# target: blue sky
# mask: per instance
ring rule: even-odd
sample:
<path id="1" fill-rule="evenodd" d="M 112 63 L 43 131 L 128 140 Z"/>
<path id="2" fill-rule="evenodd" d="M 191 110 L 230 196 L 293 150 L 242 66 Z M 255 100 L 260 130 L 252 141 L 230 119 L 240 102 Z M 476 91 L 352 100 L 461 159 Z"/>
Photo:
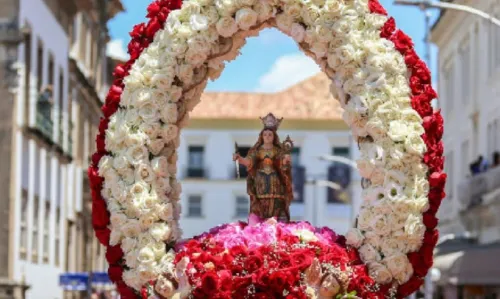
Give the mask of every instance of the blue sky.
<path id="1" fill-rule="evenodd" d="M 293 40 L 274 29 L 266 29 L 257 37 L 247 39 L 247 43 L 242 49 L 242 55 L 228 64 L 220 78 L 214 82 L 209 83 L 207 90 L 214 91 L 272 92 L 281 90 L 316 73 L 318 69 L 314 62 L 300 52 Z M 109 24 L 112 41 L 109 49 L 118 55 L 123 55 L 130 38 L 128 33 L 134 25 L 145 20 L 146 8 L 151 1 L 147 0 L 122 0 L 127 11 L 116 16 Z M 416 50 L 423 59 L 425 50 L 423 39 L 425 34 L 424 15 L 417 7 L 397 6 L 392 4 L 393 0 L 381 0 L 382 4 L 395 19 L 398 27 L 411 37 L 416 45 Z M 432 69 L 435 75 L 437 51 L 433 45 L 431 53 Z M 437 17 L 439 11 L 432 11 L 432 21 Z"/>

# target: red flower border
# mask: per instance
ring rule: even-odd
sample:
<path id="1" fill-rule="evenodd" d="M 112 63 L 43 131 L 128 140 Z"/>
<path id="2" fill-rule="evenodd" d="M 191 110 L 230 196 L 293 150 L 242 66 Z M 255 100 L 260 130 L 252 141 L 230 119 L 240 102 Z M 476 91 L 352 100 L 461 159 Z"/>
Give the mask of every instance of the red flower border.
<path id="1" fill-rule="evenodd" d="M 406 283 L 399 287 L 397 297 L 403 297 L 408 296 L 419 288 L 423 283 L 423 279 L 432 265 L 433 261 L 433 250 L 437 243 L 438 237 L 436 213 L 445 195 L 444 190 L 446 175 L 443 171 L 444 160 L 442 139 L 443 131 L 443 119 L 439 111 L 433 111 L 431 101 L 438 96 L 431 86 L 430 71 L 422 60 L 417 56 L 411 39 L 400 30 L 396 30 L 395 20 L 391 17 L 381 29 L 381 36 L 393 42 L 397 50 L 404 56 L 407 67 L 411 71 L 410 84 L 412 92 L 412 106 L 421 116 L 424 120 L 423 124 L 425 131 L 423 138 L 427 146 L 423 161 L 429 168 L 428 180 L 430 185 L 429 200 L 430 208 L 424 215 L 424 223 L 427 228 L 424 238 L 423 246 L 418 252 L 407 254 L 414 269 L 414 276 Z M 115 283 L 122 298 L 127 299 L 137 298 L 138 294 L 124 283 L 122 279 L 122 274 L 125 269 L 123 261 L 123 253 L 119 245 L 110 247 L 109 213 L 106 208 L 106 204 L 101 194 L 104 179 L 98 175 L 98 164 L 101 158 L 108 153 L 105 149 L 105 131 L 108 127 L 109 119 L 118 109 L 124 86 L 123 80 L 129 73 L 130 68 L 143 51 L 153 40 L 154 36 L 163 26 L 170 11 L 181 8 L 182 0 L 156 0 L 148 6 L 147 22 L 135 26 L 130 34 L 132 38 L 128 45 L 129 61 L 116 67 L 113 73 L 115 79 L 101 109 L 104 116 L 100 121 L 99 132 L 96 138 L 97 152 L 92 155 L 92 164 L 88 169 L 88 175 L 92 192 L 92 221 L 96 236 L 102 245 L 107 247 L 106 258 L 110 266 L 108 272 L 111 280 Z M 387 15 L 386 11 L 378 0 L 369 0 L 369 8 L 371 13 Z M 359 271 L 365 273 L 367 267 L 360 267 Z M 357 255 L 356 251 L 352 250 L 353 259 Z"/>
<path id="2" fill-rule="evenodd" d="M 124 86 L 123 79 L 127 76 L 133 64 L 143 51 L 152 42 L 155 35 L 163 26 L 170 11 L 181 8 L 182 0 L 156 0 L 147 7 L 148 12 L 147 17 L 150 21 L 135 26 L 130 34 L 131 40 L 128 46 L 128 51 L 130 58 L 125 64 L 121 64 L 116 67 L 113 73 L 115 79 L 108 93 L 104 104 L 101 109 L 104 116 L 100 121 L 99 129 L 99 133 L 96 138 L 96 142 L 97 152 L 92 155 L 92 164 L 88 169 L 88 175 L 92 192 L 92 222 L 95 233 L 100 243 L 107 247 L 106 258 L 109 264 L 108 274 L 110 278 L 116 285 L 118 291 L 123 299 L 133 299 L 138 298 L 138 294 L 124 283 L 122 279 L 122 275 L 125 268 L 123 260 L 123 253 L 119 245 L 114 246 L 110 246 L 109 242 L 110 238 L 110 230 L 108 226 L 110 222 L 110 216 L 106 207 L 106 203 L 101 194 L 103 179 L 98 173 L 98 165 L 101 158 L 108 153 L 105 148 L 105 133 L 111 116 L 118 110 L 121 96 Z"/>
<path id="3" fill-rule="evenodd" d="M 447 175 L 443 172 L 444 159 L 443 154 L 443 144 L 441 140 L 443 135 L 443 119 L 439 110 L 434 112 L 430 102 L 438 96 L 432 87 L 430 71 L 426 65 L 416 54 L 411 38 L 396 28 L 396 24 L 392 16 L 381 29 L 381 36 L 393 42 L 396 48 L 403 56 L 408 69 L 411 73 L 410 84 L 412 94 L 411 105 L 423 119 L 423 124 L 425 131 L 422 137 L 427 147 L 427 151 L 424 156 L 423 161 L 429 168 L 428 177 L 430 188 L 429 197 L 429 210 L 423 214 L 424 224 L 427 228 L 422 246 L 418 252 L 409 253 L 408 257 L 414 269 L 414 275 L 409 281 L 398 288 L 397 296 L 403 298 L 418 290 L 423 283 L 423 280 L 433 263 L 433 250 L 437 243 L 439 234 L 436 228 L 438 221 L 436 214 L 442 200 L 445 196 L 444 189 Z M 378 0 L 369 0 L 369 6 L 371 13 L 387 15 L 386 11 Z"/>

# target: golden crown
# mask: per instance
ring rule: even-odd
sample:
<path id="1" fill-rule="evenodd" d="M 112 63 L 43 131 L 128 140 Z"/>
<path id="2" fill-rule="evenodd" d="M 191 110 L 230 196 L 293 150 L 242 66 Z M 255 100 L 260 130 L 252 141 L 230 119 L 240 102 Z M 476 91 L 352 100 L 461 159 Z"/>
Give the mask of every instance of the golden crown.
<path id="1" fill-rule="evenodd" d="M 272 113 L 268 113 L 265 117 L 262 117 L 260 118 L 263 124 L 265 129 L 277 130 L 279 127 L 283 119 L 283 118 L 277 119 Z"/>

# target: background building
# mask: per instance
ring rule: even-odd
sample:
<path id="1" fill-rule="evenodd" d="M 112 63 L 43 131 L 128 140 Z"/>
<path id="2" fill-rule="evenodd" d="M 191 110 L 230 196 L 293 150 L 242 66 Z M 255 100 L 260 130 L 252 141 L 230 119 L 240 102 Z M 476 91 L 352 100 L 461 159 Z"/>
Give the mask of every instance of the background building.
<path id="1" fill-rule="evenodd" d="M 0 293 L 0 298 L 22 298 L 20 287 L 15 294 L 11 288 L 24 284 L 28 286 L 27 298 L 63 298 L 63 292 L 59 284 L 59 276 L 68 271 L 78 271 L 103 270 L 102 252 L 92 238 L 86 192 L 84 169 L 93 150 L 93 141 L 99 119 L 99 106 L 109 81 L 108 61 L 105 55 L 107 38 L 106 21 L 122 9 L 119 0 L 108 1 L 30 0 L 1 0 L 0 5 L 0 14 L 2 37 L 2 81 L 6 83 L 1 87 L 0 156 L 3 169 L 0 175 L 1 204 L 4 215 L 2 219 L 2 243 L 0 253 Z"/>
<path id="2" fill-rule="evenodd" d="M 442 12 L 432 30 L 432 40 L 439 48 L 439 84 L 440 102 L 445 122 L 444 144 L 446 159 L 445 167 L 448 174 L 447 195 L 439 212 L 440 219 L 441 243 L 435 265 L 440 270 L 441 276 L 438 282 L 440 292 L 449 298 L 499 298 L 490 296 L 500 296 L 500 276 L 498 258 L 495 257 L 500 247 L 500 168 L 495 162 L 494 156 L 500 149 L 500 27 L 470 14 L 456 12 L 451 10 Z M 476 8 L 500 18 L 500 2 L 495 0 L 473 1 L 454 1 L 455 2 Z M 481 155 L 484 161 L 478 160 Z"/>
<path id="3" fill-rule="evenodd" d="M 183 215 L 181 221 L 185 238 L 199 234 L 216 225 L 239 220 L 245 220 L 248 214 L 249 198 L 246 192 L 246 172 L 244 166 L 240 166 L 241 180 L 236 179 L 236 169 L 231 157 L 235 150 L 234 143 L 237 142 L 242 157 L 254 145 L 262 128 L 260 118 L 271 112 L 284 119 L 278 131 L 281 140 L 285 139 L 288 134 L 296 144 L 292 155 L 295 201 L 291 207 L 291 216 L 293 220 L 307 220 L 317 226 L 328 226 L 343 234 L 350 225 L 350 198 L 360 198 L 360 178 L 343 165 L 334 166 L 329 162 L 319 160 L 320 155 L 337 155 L 351 158 L 357 154 L 357 144 L 353 142 L 351 134 L 341 117 L 340 105 L 329 93 L 329 79 L 321 73 L 278 93 L 270 94 L 248 93 L 220 93 L 208 92 L 202 95 L 202 100 L 190 115 L 190 125 L 182 131 L 179 153 L 178 170 L 183 186 L 182 202 L 183 206 Z M 320 183 L 325 181 L 335 181 L 346 186 L 347 190 L 334 192 Z"/>

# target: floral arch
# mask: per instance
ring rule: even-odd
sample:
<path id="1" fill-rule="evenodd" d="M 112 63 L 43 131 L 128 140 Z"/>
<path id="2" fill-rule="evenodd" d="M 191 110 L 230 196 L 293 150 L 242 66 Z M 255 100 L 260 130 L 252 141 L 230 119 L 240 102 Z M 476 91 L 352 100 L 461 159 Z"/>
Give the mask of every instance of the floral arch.
<path id="1" fill-rule="evenodd" d="M 107 96 L 97 138 L 97 150 L 88 171 L 93 195 L 93 225 L 99 241 L 106 246 L 110 277 L 116 284 L 123 298 L 149 297 L 175 298 L 332 298 L 336 295 L 358 296 L 362 298 L 403 297 L 418 289 L 432 263 L 432 254 L 438 238 L 436 213 L 443 197 L 446 176 L 443 172 L 442 116 L 431 108 L 431 101 L 436 97 L 428 68 L 417 56 L 410 38 L 396 28 L 394 21 L 376 0 L 192 0 L 183 3 L 179 0 L 156 0 L 148 6 L 148 23 L 135 26 L 129 46 L 130 60 L 114 70 L 115 81 Z M 332 91 L 344 109 L 344 118 L 358 141 L 361 152 L 358 168 L 365 181 L 363 194 L 364 200 L 356 226 L 344 237 L 335 235 L 331 230 L 314 228 L 305 223 L 294 224 L 295 230 L 289 231 L 275 223 L 266 223 L 280 238 L 262 253 L 239 247 L 217 249 L 215 236 L 228 227 L 219 227 L 200 237 L 180 244 L 181 230 L 178 223 L 181 211 L 179 200 L 181 187 L 176 178 L 176 164 L 180 130 L 187 124 L 190 112 L 199 101 L 208 79 L 216 80 L 224 68 L 224 62 L 235 58 L 248 36 L 256 35 L 264 27 L 275 27 L 293 38 L 307 55 L 316 61 L 332 81 Z M 295 258 L 282 266 L 271 259 L 280 248 Z M 244 267 L 237 270 L 230 267 L 239 263 Z"/>

